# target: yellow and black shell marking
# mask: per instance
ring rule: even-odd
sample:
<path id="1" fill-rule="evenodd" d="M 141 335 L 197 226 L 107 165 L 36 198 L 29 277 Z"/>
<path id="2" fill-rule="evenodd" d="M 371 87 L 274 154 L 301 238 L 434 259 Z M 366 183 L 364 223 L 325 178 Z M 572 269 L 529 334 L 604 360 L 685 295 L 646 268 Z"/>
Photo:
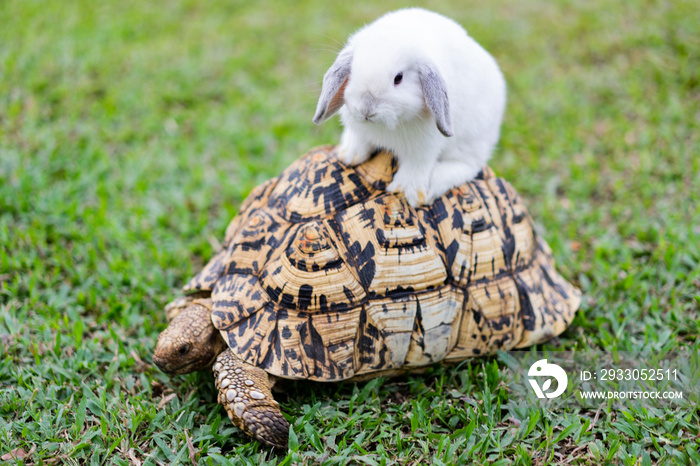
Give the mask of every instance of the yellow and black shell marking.
<path id="1" fill-rule="evenodd" d="M 513 187 L 486 167 L 476 179 L 452 190 L 429 206 L 413 209 L 402 196 L 384 191 L 397 167 L 390 153 L 379 153 L 358 167 L 350 168 L 338 160 L 332 147 L 320 147 L 299 159 L 278 177 L 254 189 L 227 230 L 223 248 L 184 289 L 212 293 L 212 320 L 234 353 L 244 361 L 279 377 L 326 381 L 343 380 L 374 372 L 423 366 L 443 360 L 452 361 L 535 344 L 560 334 L 570 323 L 580 303 L 580 292 L 557 273 L 549 246 L 535 234 L 533 223 Z"/>

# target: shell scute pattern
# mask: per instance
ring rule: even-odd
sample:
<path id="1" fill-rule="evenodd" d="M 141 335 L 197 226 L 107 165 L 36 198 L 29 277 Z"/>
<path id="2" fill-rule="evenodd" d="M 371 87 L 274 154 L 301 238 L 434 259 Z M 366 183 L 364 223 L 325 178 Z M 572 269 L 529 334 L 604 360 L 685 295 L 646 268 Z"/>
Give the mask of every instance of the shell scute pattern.
<path id="1" fill-rule="evenodd" d="M 229 254 L 227 249 L 222 249 L 216 253 L 199 273 L 194 277 L 183 287 L 183 291 L 187 292 L 204 291 L 211 291 L 228 266 L 228 260 Z"/>
<path id="2" fill-rule="evenodd" d="M 450 356 L 460 355 L 462 357 L 483 354 L 483 347 L 489 348 L 509 350 L 519 342 L 522 331 L 522 324 L 518 318 L 520 309 L 517 288 L 512 277 L 505 276 L 500 279 L 483 285 L 477 285 L 469 287 L 467 293 L 468 297 L 466 305 L 467 313 L 462 321 L 463 327 L 457 347 L 464 348 L 468 351 L 475 351 L 471 354 L 462 354 L 454 351 Z"/>
<path id="3" fill-rule="evenodd" d="M 303 271 L 312 272 L 339 268 L 342 264 L 342 260 L 337 250 L 326 233 L 326 226 L 318 222 L 310 222 L 301 227 L 297 233 L 296 238 L 290 244 L 286 252 L 290 264 Z"/>
<path id="4" fill-rule="evenodd" d="M 246 224 L 241 228 L 229 247 L 228 262 L 226 273 L 249 274 L 258 275 L 266 264 L 281 251 L 281 246 L 286 240 L 288 235 L 293 233 L 299 226 L 293 225 L 271 212 L 260 210 L 251 216 Z"/>
<path id="5" fill-rule="evenodd" d="M 491 214 L 497 204 L 484 180 L 475 180 L 468 185 L 458 188 L 442 198 L 442 202 L 432 208 L 439 207 L 438 215 L 432 214 L 436 220 L 436 230 L 439 235 L 450 274 L 455 283 L 465 288 L 469 283 L 508 272 L 506 260 L 502 246 L 503 238 L 500 233 L 501 218 L 494 219 Z"/>
<path id="6" fill-rule="evenodd" d="M 459 320 L 462 316 L 464 297 L 464 291 L 451 285 L 437 290 L 431 291 L 418 295 L 418 310 L 411 343 L 405 363 L 406 366 L 418 367 L 437 362 L 443 360 L 455 345 L 458 337 Z"/>
<path id="7" fill-rule="evenodd" d="M 229 347 L 243 360 L 256 365 L 260 365 L 260 355 L 264 354 L 269 343 L 270 332 L 273 330 L 278 312 L 269 302 L 261 311 L 254 313 L 247 317 L 235 321 L 233 325 L 226 330 L 222 330 L 222 334 L 227 342 Z"/>
<path id="8" fill-rule="evenodd" d="M 523 311 L 523 331 L 522 342 L 517 347 L 523 347 L 528 345 L 545 341 L 562 332 L 573 321 L 574 313 L 571 309 L 571 302 L 578 304 L 580 300 L 580 291 L 553 271 L 554 267 L 553 260 L 548 245 L 542 240 L 538 238 L 534 265 L 523 270 L 516 276 L 516 281 L 519 291 L 520 304 Z"/>
<path id="9" fill-rule="evenodd" d="M 354 168 L 359 175 L 367 184 L 371 186 L 374 191 L 380 191 L 385 190 L 387 185 L 391 182 L 398 167 L 396 160 L 389 152 L 380 152 L 373 155 L 369 160 Z M 336 157 L 335 151 L 332 147 L 331 150 Z"/>
<path id="10" fill-rule="evenodd" d="M 394 195 L 387 195 L 379 197 L 374 200 L 382 220 L 381 227 L 376 229 L 376 235 L 378 244 L 382 249 L 401 248 L 408 248 L 410 254 L 410 248 L 426 246 L 425 236 L 420 224 L 417 221 L 416 215 L 405 200 Z"/>
<path id="11" fill-rule="evenodd" d="M 252 192 L 253 199 L 227 230 L 226 245 L 193 281 L 196 289 L 212 289 L 212 319 L 236 355 L 272 374 L 289 378 L 320 380 L 342 380 L 379 371 L 422 366 L 443 360 L 452 361 L 541 342 L 562 332 L 569 324 L 580 301 L 580 292 L 557 273 L 547 244 L 535 235 L 531 219 L 514 189 L 487 168 L 473 181 L 454 189 L 429 206 L 412 209 L 402 196 L 383 192 L 397 168 L 390 154 L 380 153 L 358 167 L 348 168 L 337 160 L 333 148 L 322 146 L 298 160 L 277 179 Z"/>
<path id="12" fill-rule="evenodd" d="M 383 348 L 387 350 L 381 357 L 366 367 L 361 366 L 358 373 L 376 370 L 381 367 L 392 368 L 401 367 L 406 359 L 411 340 L 411 335 L 414 329 L 418 308 L 416 294 L 406 294 L 399 298 L 386 298 L 369 301 L 366 306 L 367 324 L 366 331 L 362 333 L 365 339 L 371 338 L 375 340 L 371 345 L 376 348 Z M 369 329 L 377 328 L 376 332 Z"/>
<path id="13" fill-rule="evenodd" d="M 341 256 L 327 224 L 319 221 L 311 221 L 297 229 L 284 253 L 268 264 L 260 277 L 263 286 L 272 300 L 287 309 L 309 312 L 324 312 L 348 309 L 356 305 L 365 298 L 366 293 L 351 268 Z"/>
<path id="14" fill-rule="evenodd" d="M 506 238 L 510 238 L 505 246 L 506 254 L 514 268 L 521 268 L 527 266 L 532 262 L 535 249 L 534 225 L 532 225 L 528 212 L 514 188 L 505 180 L 496 178 L 490 183 L 493 185 L 492 190 L 497 193 L 501 200 L 499 203 L 503 222 L 503 229 L 506 234 Z"/>
<path id="15" fill-rule="evenodd" d="M 281 216 L 294 223 L 299 223 L 324 217 L 345 209 L 369 197 L 374 188 L 371 184 L 367 183 L 359 173 L 350 169 L 326 148 L 319 148 L 311 152 L 291 165 L 279 178 L 277 185 L 270 195 L 269 204 L 272 208 L 278 210 Z"/>
<path id="16" fill-rule="evenodd" d="M 324 314 L 288 313 L 282 309 L 277 310 L 278 315 L 284 314 L 273 323 L 263 345 L 259 347 L 260 351 L 256 358 L 250 358 L 264 369 L 275 374 L 282 374 L 291 378 L 307 378 L 317 380 L 342 380 L 354 376 L 353 359 L 355 352 L 354 341 L 359 308 L 350 310 L 331 312 Z"/>
<path id="17" fill-rule="evenodd" d="M 278 178 L 273 178 L 266 181 L 253 189 L 243 202 L 239 210 L 239 213 L 230 224 L 226 230 L 224 240 L 221 245 L 225 249 L 230 246 L 241 226 L 247 223 L 249 218 L 258 211 L 267 207 L 270 194 L 277 184 Z"/>
<path id="18" fill-rule="evenodd" d="M 386 194 L 353 206 L 335 216 L 333 224 L 338 230 L 338 234 L 349 253 L 348 257 L 353 263 L 368 296 L 373 299 L 409 292 L 414 292 L 437 287 L 445 283 L 447 276 L 443 262 L 426 240 L 423 225 L 418 222 L 417 214 L 403 199 L 391 194 Z M 401 273 L 386 272 L 400 270 Z"/>
<path id="19" fill-rule="evenodd" d="M 220 330 L 227 330 L 237 323 L 262 309 L 269 302 L 269 298 L 260 285 L 257 278 L 252 275 L 226 274 L 219 279 L 212 292 L 212 319 L 216 328 Z"/>

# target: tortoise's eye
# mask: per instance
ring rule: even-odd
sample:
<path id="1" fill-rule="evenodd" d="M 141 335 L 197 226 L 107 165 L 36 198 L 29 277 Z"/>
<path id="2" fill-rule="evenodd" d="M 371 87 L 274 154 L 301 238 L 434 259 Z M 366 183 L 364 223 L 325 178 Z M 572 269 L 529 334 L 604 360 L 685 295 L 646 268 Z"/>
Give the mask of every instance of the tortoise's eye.
<path id="1" fill-rule="evenodd" d="M 189 344 L 185 343 L 178 348 L 178 351 L 180 355 L 184 355 L 188 353 L 190 349 L 190 348 Z"/>
<path id="2" fill-rule="evenodd" d="M 403 73 L 401 72 L 400 72 L 395 76 L 394 81 L 394 85 L 397 85 L 401 83 L 403 77 Z"/>

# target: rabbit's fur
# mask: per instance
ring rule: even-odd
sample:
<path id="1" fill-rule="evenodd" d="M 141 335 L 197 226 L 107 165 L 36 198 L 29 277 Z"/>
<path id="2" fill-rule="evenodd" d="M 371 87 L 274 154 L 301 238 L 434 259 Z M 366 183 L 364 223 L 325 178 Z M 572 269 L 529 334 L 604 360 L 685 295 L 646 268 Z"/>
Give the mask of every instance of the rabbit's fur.
<path id="1" fill-rule="evenodd" d="M 506 99 L 506 83 L 494 58 L 471 38 L 459 24 L 439 14 L 418 8 L 411 8 L 388 13 L 353 34 L 325 75 L 314 122 L 320 124 L 338 111 L 344 126 L 339 153 L 342 160 L 351 165 L 362 163 L 377 149 L 386 149 L 394 154 L 398 162 L 398 169 L 388 190 L 403 192 L 411 206 L 428 204 L 454 187 L 474 178 L 487 162 L 498 140 Z"/>

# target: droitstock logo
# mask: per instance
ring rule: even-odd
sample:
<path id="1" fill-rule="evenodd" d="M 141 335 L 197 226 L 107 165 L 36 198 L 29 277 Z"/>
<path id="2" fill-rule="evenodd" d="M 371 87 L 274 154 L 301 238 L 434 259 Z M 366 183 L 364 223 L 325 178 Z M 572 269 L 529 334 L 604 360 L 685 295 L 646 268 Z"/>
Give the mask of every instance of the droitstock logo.
<path id="1" fill-rule="evenodd" d="M 565 371 L 559 365 L 547 363 L 547 359 L 542 359 L 535 362 L 530 368 L 528 372 L 528 377 L 548 377 L 540 387 L 538 379 L 528 378 L 529 382 L 538 398 L 542 399 L 547 398 L 555 398 L 564 393 L 568 384 L 568 378 Z M 555 391 L 547 393 L 552 384 L 553 377 L 557 382 L 557 387 Z"/>

